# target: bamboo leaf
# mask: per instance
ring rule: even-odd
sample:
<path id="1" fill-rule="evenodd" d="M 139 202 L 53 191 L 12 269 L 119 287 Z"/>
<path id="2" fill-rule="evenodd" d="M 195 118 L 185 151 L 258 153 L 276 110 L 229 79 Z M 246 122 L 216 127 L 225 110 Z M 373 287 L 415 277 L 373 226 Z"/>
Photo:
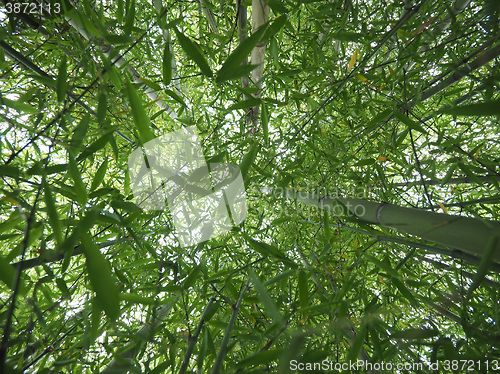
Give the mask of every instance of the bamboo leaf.
<path id="1" fill-rule="evenodd" d="M 135 17 L 135 8 L 136 8 L 135 4 L 135 0 L 130 0 L 130 4 L 128 10 L 127 8 L 126 19 L 124 29 L 124 34 L 126 35 L 130 35 L 134 25 Z"/>
<path id="2" fill-rule="evenodd" d="M 262 283 L 252 269 L 250 272 L 250 278 L 258 294 L 267 315 L 271 318 L 274 323 L 282 324 L 283 321 L 278 309 L 275 304 L 271 297 Z"/>
<path id="3" fill-rule="evenodd" d="M 163 82 L 167 87 L 170 83 L 173 75 L 172 66 L 172 57 L 173 59 L 172 53 L 170 49 L 170 40 L 169 40 L 165 42 L 162 66 L 163 78 Z"/>
<path id="4" fill-rule="evenodd" d="M 248 76 L 252 71 L 258 67 L 258 65 L 240 65 L 230 69 L 219 70 L 216 77 L 216 83 L 222 83 L 229 80 L 238 79 L 243 76 Z"/>
<path id="5" fill-rule="evenodd" d="M 489 244 L 481 259 L 477 272 L 474 277 L 473 282 L 469 289 L 467 293 L 467 298 L 471 299 L 470 298 L 475 289 L 480 286 L 486 275 L 493 260 L 493 256 L 497 247 L 497 244 L 499 240 L 499 234 L 491 237 Z"/>
<path id="6" fill-rule="evenodd" d="M 218 83 L 228 80 L 227 77 L 232 75 L 229 71 L 238 67 L 257 45 L 261 40 L 264 34 L 267 29 L 268 25 L 266 24 L 265 26 L 260 28 L 254 32 L 251 36 L 242 41 L 238 46 L 228 57 L 217 74 L 216 81 Z"/>
<path id="7" fill-rule="evenodd" d="M 77 161 L 81 161 L 97 152 L 99 150 L 105 147 L 110 140 L 113 135 L 115 128 L 109 128 L 105 130 L 104 134 L 100 137 L 94 142 L 83 150 L 79 156 L 78 155 Z"/>
<path id="8" fill-rule="evenodd" d="M 66 56 L 67 55 L 63 54 L 61 60 L 58 71 L 56 86 L 57 100 L 60 102 L 64 101 L 66 95 L 67 81 L 67 65 Z"/>
<path id="9" fill-rule="evenodd" d="M 411 328 L 403 331 L 399 331 L 392 334 L 391 337 L 397 339 L 427 339 L 432 338 L 439 335 L 438 331 L 427 329 L 421 329 Z"/>
<path id="10" fill-rule="evenodd" d="M 285 6 L 281 0 L 264 0 L 265 3 L 269 5 L 269 6 L 274 12 L 281 13 L 286 13 L 289 11 L 288 10 Z"/>
<path id="11" fill-rule="evenodd" d="M 241 173 L 244 181 L 246 182 L 248 179 L 248 173 L 255 160 L 260 147 L 259 146 L 257 142 L 254 142 L 250 147 L 250 148 L 243 158 L 242 161 L 239 166 L 240 166 Z"/>
<path id="12" fill-rule="evenodd" d="M 72 152 L 69 152 L 68 157 L 69 162 L 68 163 L 68 172 L 74 183 L 74 187 L 77 199 L 81 206 L 85 206 L 88 198 L 85 185 L 83 182 L 80 171 L 76 162 L 73 156 Z"/>
<path id="13" fill-rule="evenodd" d="M 355 64 L 356 63 L 359 52 L 359 51 L 357 48 L 351 57 L 348 67 L 348 71 L 352 69 Z"/>
<path id="14" fill-rule="evenodd" d="M 409 118 L 409 117 L 402 113 L 398 111 L 394 111 L 394 116 L 400 121 L 406 124 L 409 128 L 420 132 L 424 134 L 426 134 L 426 132 L 424 128 L 419 124 Z"/>
<path id="15" fill-rule="evenodd" d="M 42 181 L 42 185 L 44 190 L 44 199 L 47 211 L 48 219 L 49 223 L 51 226 L 56 239 L 57 245 L 59 246 L 62 244 L 63 240 L 62 232 L 58 213 L 57 212 L 52 192 L 50 187 L 44 178 Z"/>
<path id="16" fill-rule="evenodd" d="M 250 108 L 254 106 L 260 105 L 261 101 L 261 99 L 253 98 L 250 99 L 241 101 L 237 103 L 233 104 L 226 109 L 229 111 L 239 109 L 243 109 Z"/>
<path id="17" fill-rule="evenodd" d="M 194 283 L 199 276 L 200 273 L 202 269 L 200 265 L 198 265 L 193 269 L 184 281 L 183 284 L 183 288 L 186 289 L 190 288 Z"/>
<path id="18" fill-rule="evenodd" d="M 201 49 L 198 44 L 193 41 L 178 31 L 177 28 L 174 28 L 178 41 L 180 45 L 189 58 L 193 60 L 198 66 L 203 74 L 211 78 L 213 75 L 212 71 L 208 63 L 202 53 Z"/>
<path id="19" fill-rule="evenodd" d="M 9 288 L 13 289 L 15 276 L 15 271 L 14 267 L 10 265 L 10 264 L 4 257 L 0 255 L 0 280 L 6 284 Z"/>
<path id="20" fill-rule="evenodd" d="M 71 140 L 71 145 L 75 147 L 79 147 L 81 144 L 86 135 L 88 130 L 88 126 L 90 122 L 90 114 L 86 113 L 83 117 L 78 124 L 75 129 Z"/>
<path id="21" fill-rule="evenodd" d="M 137 294 L 129 293 L 120 293 L 119 295 L 119 299 L 123 301 L 130 302 L 135 304 L 154 305 L 155 303 L 155 299 L 151 297 L 144 297 Z"/>
<path id="22" fill-rule="evenodd" d="M 442 113 L 451 115 L 456 116 L 491 116 L 500 115 L 500 100 L 495 101 L 466 105 L 441 110 L 437 113 Z"/>
<path id="23" fill-rule="evenodd" d="M 107 107 L 107 96 L 106 92 L 102 87 L 99 91 L 98 101 L 97 116 L 97 123 L 101 126 L 104 122 L 106 117 Z"/>
<path id="24" fill-rule="evenodd" d="M 97 170 L 93 179 L 90 190 L 91 192 L 95 190 L 103 181 L 108 167 L 108 160 L 106 159 Z"/>
<path id="25" fill-rule="evenodd" d="M 309 303 L 309 293 L 308 286 L 307 277 L 305 272 L 301 270 L 302 271 L 299 271 L 298 281 L 299 301 L 302 312 L 302 318 L 306 318 L 307 314 L 304 310 L 308 307 Z"/>
<path id="26" fill-rule="evenodd" d="M 411 304 L 413 306 L 416 308 L 420 307 L 419 303 L 412 293 L 398 277 L 393 277 L 392 280 L 393 283 L 398 289 L 401 293 Z"/>
<path id="27" fill-rule="evenodd" d="M 269 141 L 269 126 L 268 128 L 269 120 L 269 114 L 268 107 L 265 102 L 261 102 L 261 122 L 263 135 L 265 144 L 268 145 Z"/>
<path id="28" fill-rule="evenodd" d="M 155 136 L 151 128 L 150 121 L 147 115 L 141 100 L 138 95 L 134 86 L 128 81 L 126 83 L 126 90 L 131 108 L 133 117 L 141 144 L 144 144 L 151 140 L 155 138 Z"/>
<path id="29" fill-rule="evenodd" d="M 112 321 L 116 320 L 120 312 L 119 301 L 119 294 L 113 278 L 110 265 L 100 251 L 97 245 L 93 243 L 92 239 L 88 232 L 84 230 L 80 230 L 80 237 L 83 247 L 86 260 L 88 274 L 91 286 L 96 294 L 96 301 L 99 306 Z"/>

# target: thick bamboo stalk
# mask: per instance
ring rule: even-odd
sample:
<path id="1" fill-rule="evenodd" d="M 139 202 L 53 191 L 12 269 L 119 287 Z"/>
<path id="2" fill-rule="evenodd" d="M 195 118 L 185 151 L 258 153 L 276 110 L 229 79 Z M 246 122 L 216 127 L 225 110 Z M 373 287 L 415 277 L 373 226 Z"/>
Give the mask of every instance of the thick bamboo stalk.
<path id="1" fill-rule="evenodd" d="M 475 70 L 483 66 L 494 59 L 500 55 L 500 44 L 494 47 L 489 49 L 482 54 L 469 64 L 465 63 L 463 68 L 459 69 L 447 78 L 442 81 L 438 84 L 429 88 L 423 92 L 419 98 L 415 99 L 408 103 L 408 107 L 413 107 L 419 102 L 424 101 L 433 96 L 444 89 L 457 82 Z"/>
<path id="2" fill-rule="evenodd" d="M 353 198 L 341 198 L 309 193 L 294 192 L 286 189 L 284 195 L 289 198 L 293 198 L 302 203 L 331 211 L 335 215 L 355 217 L 364 222 L 390 228 L 472 254 L 481 257 L 487 250 L 491 240 L 500 233 L 500 222 L 461 216 L 455 216 L 412 208 L 403 207 L 387 203 L 379 203 Z M 492 258 L 500 262 L 500 242 L 497 241 Z"/>
<path id="3" fill-rule="evenodd" d="M 471 0 L 456 0 L 450 14 L 449 12 L 444 19 L 435 26 L 434 31 L 435 29 L 434 35 L 443 33 L 451 24 L 452 19 L 465 10 L 465 9 Z M 423 43 L 418 49 L 418 54 L 422 54 L 426 52 L 429 48 L 429 46 Z M 411 61 L 407 66 L 407 70 L 411 69 L 415 65 L 415 61 Z M 424 34 L 424 38 L 428 39 L 430 34 Z"/>
<path id="4" fill-rule="evenodd" d="M 258 65 L 251 73 L 251 79 L 254 85 L 258 88 L 258 92 L 252 95 L 256 98 L 260 98 L 262 91 L 262 81 L 264 70 L 264 66 L 266 43 L 263 42 L 252 49 L 251 56 L 251 61 L 252 65 Z M 253 32 L 263 26 L 268 21 L 270 12 L 269 5 L 262 0 L 252 0 L 252 28 Z M 252 107 L 250 116 L 253 123 L 252 133 L 256 133 L 256 122 L 259 111 L 259 106 L 257 105 Z"/>

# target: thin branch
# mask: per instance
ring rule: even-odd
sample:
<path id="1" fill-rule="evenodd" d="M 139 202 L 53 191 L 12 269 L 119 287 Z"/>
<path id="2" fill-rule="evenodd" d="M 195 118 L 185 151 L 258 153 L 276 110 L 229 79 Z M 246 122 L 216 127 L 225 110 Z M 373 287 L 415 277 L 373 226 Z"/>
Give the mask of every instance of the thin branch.
<path id="1" fill-rule="evenodd" d="M 223 360 L 226 353 L 227 348 L 236 319 L 244 296 L 249 286 L 250 278 L 249 276 L 246 284 L 243 288 L 236 303 L 231 305 L 232 309 L 232 313 L 228 324 L 222 341 L 213 367 L 212 374 L 220 374 L 221 369 Z"/>
<path id="2" fill-rule="evenodd" d="M 211 297 L 207 305 L 204 310 L 197 327 L 193 335 L 188 337 L 188 347 L 185 354 L 183 362 L 179 371 L 179 374 L 184 374 L 188 368 L 189 362 L 199 335 L 204 324 L 206 319 L 207 315 L 211 309 L 213 304 L 216 300 L 215 297 Z"/>
<path id="3" fill-rule="evenodd" d="M 12 320 L 16 304 L 16 300 L 20 289 L 22 269 L 20 265 L 17 265 L 16 270 L 13 287 L 13 291 L 11 303 L 7 312 L 5 320 L 6 320 L 0 345 L 0 374 L 4 374 L 6 371 L 6 362 L 11 330 Z M 28 247 L 30 230 L 35 217 L 36 208 L 42 188 L 39 186 L 34 203 L 27 220 L 24 237 L 21 246 L 22 250 L 21 259 L 24 259 L 25 254 Z"/>

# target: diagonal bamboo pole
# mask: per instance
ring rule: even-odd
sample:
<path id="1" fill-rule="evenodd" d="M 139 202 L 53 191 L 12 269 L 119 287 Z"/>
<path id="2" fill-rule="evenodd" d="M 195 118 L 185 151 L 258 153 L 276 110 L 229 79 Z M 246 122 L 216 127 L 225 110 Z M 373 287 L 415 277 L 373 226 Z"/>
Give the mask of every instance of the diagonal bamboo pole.
<path id="1" fill-rule="evenodd" d="M 403 207 L 388 203 L 378 203 L 361 199 L 349 198 L 298 192 L 288 189 L 284 191 L 275 189 L 279 194 L 290 199 L 295 199 L 304 204 L 331 211 L 334 215 L 350 216 L 358 219 L 365 223 L 374 224 L 393 229 L 453 248 L 481 257 L 487 252 L 490 242 L 500 231 L 500 222 L 461 216 L 455 216 L 412 208 Z M 500 262 L 500 242 L 497 241 L 492 258 Z"/>

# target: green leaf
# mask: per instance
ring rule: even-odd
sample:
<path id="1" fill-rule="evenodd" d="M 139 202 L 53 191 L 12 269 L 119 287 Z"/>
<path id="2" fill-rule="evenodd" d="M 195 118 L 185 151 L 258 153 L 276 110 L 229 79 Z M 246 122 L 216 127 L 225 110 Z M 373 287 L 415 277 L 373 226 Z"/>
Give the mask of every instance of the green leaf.
<path id="1" fill-rule="evenodd" d="M 172 68 L 172 53 L 170 49 L 170 40 L 169 40 L 165 42 L 165 44 L 163 56 L 163 62 L 162 66 L 163 72 L 163 82 L 167 87 L 170 83 L 173 75 Z"/>
<path id="2" fill-rule="evenodd" d="M 219 70 L 216 77 L 216 83 L 222 83 L 229 80 L 238 79 L 243 76 L 248 76 L 254 69 L 258 67 L 258 65 L 240 65 L 231 69 Z"/>
<path id="3" fill-rule="evenodd" d="M 47 211 L 49 223 L 53 230 L 56 240 L 58 247 L 62 244 L 63 240 L 62 231 L 59 218 L 50 186 L 49 186 L 44 177 L 42 180 L 42 184 L 44 191 L 44 199 Z"/>
<path id="4" fill-rule="evenodd" d="M 64 101 L 66 95 L 67 81 L 67 65 L 66 56 L 67 55 L 63 54 L 61 60 L 58 71 L 57 79 L 56 84 L 57 100 L 60 102 Z"/>
<path id="5" fill-rule="evenodd" d="M 473 279 L 473 283 L 468 290 L 467 294 L 467 298 L 470 299 L 474 290 L 480 286 L 486 275 L 488 271 L 491 264 L 494 260 L 493 256 L 497 247 L 497 243 L 499 239 L 499 234 L 492 236 L 488 244 L 487 248 L 482 257 L 476 274 Z"/>
<path id="6" fill-rule="evenodd" d="M 392 109 L 386 109 L 378 114 L 371 120 L 366 124 L 365 129 L 366 132 L 369 132 L 379 125 L 382 122 L 386 121 L 390 117 L 392 113 Z"/>
<path id="7" fill-rule="evenodd" d="M 283 321 L 278 309 L 275 304 L 271 297 L 262 283 L 253 270 L 250 270 L 250 278 L 259 296 L 260 301 L 261 301 L 265 311 L 267 315 L 271 318 L 274 323 L 282 324 Z"/>
<path id="8" fill-rule="evenodd" d="M 174 99 L 176 101 L 186 108 L 187 108 L 187 106 L 184 101 L 178 94 L 171 90 L 167 89 L 165 89 L 164 92 Z"/>
<path id="9" fill-rule="evenodd" d="M 437 113 L 442 113 L 451 115 L 456 116 L 491 116 L 500 115 L 500 100 L 495 101 L 487 102 L 467 105 L 451 108 L 441 110 Z"/>
<path id="10" fill-rule="evenodd" d="M 135 4 L 135 0 L 131 0 L 130 3 L 128 10 L 127 8 L 126 19 L 124 29 L 124 34 L 126 35 L 130 35 L 134 25 L 135 15 L 135 8 L 136 8 Z"/>
<path id="11" fill-rule="evenodd" d="M 199 45 L 178 31 L 177 28 L 174 28 L 176 35 L 180 45 L 189 58 L 193 60 L 198 66 L 203 74 L 211 78 L 213 75 L 212 71 L 208 63 L 204 57 L 200 48 Z"/>
<path id="12" fill-rule="evenodd" d="M 420 307 L 420 305 L 418 301 L 408 288 L 405 285 L 398 277 L 393 277 L 392 280 L 393 283 L 398 289 L 401 293 L 411 304 L 413 306 L 416 308 Z"/>
<path id="13" fill-rule="evenodd" d="M 251 36 L 242 41 L 234 51 L 230 54 L 217 74 L 216 82 L 219 83 L 228 79 L 221 79 L 230 74 L 229 71 L 238 67 L 257 45 L 261 40 L 268 27 L 267 23 L 265 26 L 260 28 L 254 32 Z"/>
<path id="14" fill-rule="evenodd" d="M 120 293 L 119 296 L 120 300 L 137 304 L 152 305 L 156 303 L 155 299 L 151 297 L 144 297 L 136 294 L 128 293 Z"/>
<path id="15" fill-rule="evenodd" d="M 13 266 L 3 257 L 0 254 L 0 280 L 6 284 L 9 288 L 13 289 L 15 276 L 15 270 Z"/>
<path id="16" fill-rule="evenodd" d="M 7 176 L 16 177 L 20 176 L 21 172 L 16 166 L 10 165 L 0 165 L 0 176 Z"/>
<path id="17" fill-rule="evenodd" d="M 379 260 L 372 256 L 365 253 L 364 256 L 366 258 L 371 262 L 381 269 L 385 271 L 386 273 L 392 277 L 397 278 L 400 276 L 398 272 L 388 264 Z"/>
<path id="18" fill-rule="evenodd" d="M 74 187 L 77 199 L 81 206 L 85 206 L 88 198 L 85 185 L 82 180 L 81 174 L 77 164 L 73 156 L 72 152 L 69 152 L 68 157 L 69 160 L 68 165 L 68 172 L 74 183 Z"/>
<path id="19" fill-rule="evenodd" d="M 352 32 L 339 32 L 335 33 L 332 33 L 328 35 L 332 37 L 332 39 L 342 41 L 355 42 L 360 40 L 363 39 L 363 34 L 356 33 Z"/>
<path id="20" fill-rule="evenodd" d="M 90 114 L 86 113 L 83 117 L 78 124 L 75 129 L 71 140 L 71 145 L 75 147 L 79 147 L 86 136 L 88 129 L 91 117 L 90 118 Z"/>
<path id="21" fill-rule="evenodd" d="M 128 81 L 126 83 L 126 90 L 131 107 L 133 119 L 137 129 L 139 138 L 142 145 L 155 138 L 155 136 L 151 128 L 150 121 L 147 115 L 141 100 L 138 95 L 136 91 L 134 86 Z"/>
<path id="22" fill-rule="evenodd" d="M 265 102 L 261 102 L 261 122 L 264 140 L 264 144 L 268 145 L 269 141 L 269 130 L 268 126 L 269 122 L 269 114 L 268 107 Z"/>
<path id="23" fill-rule="evenodd" d="M 288 10 L 285 6 L 281 0 L 264 0 L 265 3 L 269 5 L 269 6 L 274 12 L 281 13 L 286 13 L 289 11 Z"/>
<path id="24" fill-rule="evenodd" d="M 298 287 L 299 301 L 302 312 L 302 318 L 305 318 L 308 314 L 303 310 L 308 307 L 309 303 L 309 294 L 307 278 L 306 274 L 302 269 L 299 273 L 298 282 Z"/>
<path id="25" fill-rule="evenodd" d="M 95 190 L 103 181 L 108 167 L 108 160 L 106 159 L 97 170 L 93 179 L 90 190 L 91 192 Z"/>
<path id="26" fill-rule="evenodd" d="M 202 270 L 200 265 L 198 265 L 192 270 L 183 283 L 183 288 L 186 289 L 190 288 L 194 283 L 199 276 L 199 275 L 201 271 Z"/>
<path id="27" fill-rule="evenodd" d="M 424 128 L 419 124 L 409 118 L 409 117 L 402 113 L 398 111 L 394 111 L 394 116 L 400 121 L 406 124 L 409 128 L 420 132 L 424 134 L 426 134 L 426 132 Z"/>
<path id="28" fill-rule="evenodd" d="M 104 122 L 106 117 L 107 107 L 107 95 L 105 89 L 101 88 L 99 91 L 98 101 L 97 114 L 97 122 L 100 127 Z"/>
<path id="29" fill-rule="evenodd" d="M 237 103 L 233 104 L 227 108 L 227 112 L 228 111 L 239 109 L 245 109 L 250 108 L 254 106 L 260 105 L 261 101 L 261 99 L 256 98 L 252 98 L 250 99 L 241 101 Z"/>
<path id="30" fill-rule="evenodd" d="M 110 140 L 113 135 L 115 128 L 109 128 L 104 131 L 104 134 L 100 137 L 94 142 L 83 150 L 79 156 L 78 155 L 77 161 L 81 161 L 97 152 L 99 150 L 105 147 L 106 145 Z"/>
<path id="31" fill-rule="evenodd" d="M 101 253 L 97 245 L 93 243 L 92 239 L 88 232 L 84 230 L 80 230 L 80 237 L 83 247 L 86 260 L 88 274 L 91 286 L 96 294 L 96 301 L 99 306 L 112 321 L 116 320 L 120 312 L 119 301 L 119 293 L 112 275 L 110 264 Z"/>
<path id="32" fill-rule="evenodd" d="M 239 166 L 240 166 L 241 173 L 244 181 L 246 182 L 248 179 L 248 173 L 255 160 L 260 147 L 259 148 L 259 143 L 255 142 L 250 146 L 250 148 L 243 158 L 242 161 Z"/>

